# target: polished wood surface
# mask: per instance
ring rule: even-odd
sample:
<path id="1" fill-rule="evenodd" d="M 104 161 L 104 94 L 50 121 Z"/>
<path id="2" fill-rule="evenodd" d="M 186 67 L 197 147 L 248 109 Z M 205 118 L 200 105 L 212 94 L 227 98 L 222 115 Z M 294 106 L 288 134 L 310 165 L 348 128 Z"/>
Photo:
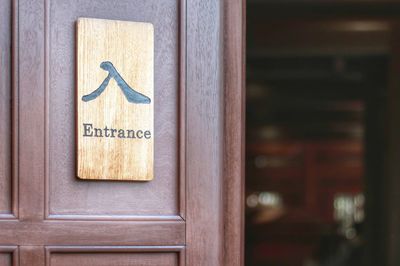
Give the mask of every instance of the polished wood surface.
<path id="1" fill-rule="evenodd" d="M 184 250 L 182 246 L 168 247 L 136 246 L 138 247 L 111 247 L 107 246 L 101 247 L 93 247 L 89 246 L 83 247 L 73 247 L 54 246 L 46 248 L 46 255 L 47 265 L 68 265 L 75 264 L 88 266 L 115 265 L 149 266 L 152 265 L 168 266 L 177 265 L 184 265 Z"/>
<path id="2" fill-rule="evenodd" d="M 17 52 L 18 56 L 16 75 L 18 86 L 13 88 L 18 94 L 18 115 L 15 119 L 18 133 L 18 139 L 14 139 L 18 144 L 18 150 L 12 151 L 17 153 L 18 167 L 18 176 L 13 176 L 18 179 L 18 218 L 22 220 L 35 221 L 41 221 L 44 217 L 44 209 L 45 203 L 43 199 L 45 186 L 43 177 L 46 171 L 45 166 L 45 128 L 46 124 L 45 115 L 45 43 L 44 33 L 43 29 L 45 24 L 44 15 L 45 3 L 26 0 L 22 0 L 13 5 L 20 19 L 13 24 L 15 34 L 18 34 L 17 39 Z M 37 25 L 33 29 L 32 25 Z"/>
<path id="3" fill-rule="evenodd" d="M 28 221 L 24 222 L 8 221 L 1 221 L 1 227 L 0 234 L 1 240 L 4 245 L 36 245 L 40 246 L 47 245 L 182 245 L 185 240 L 185 223 L 181 221 L 124 221 L 114 221 L 119 218 L 114 216 L 113 221 L 82 221 L 79 218 L 74 221 L 56 221 L 34 222 Z"/>
<path id="4" fill-rule="evenodd" d="M 12 259 L 11 254 L 4 253 L 0 253 L 0 265 L 9 266 L 13 265 L 12 264 Z"/>
<path id="5" fill-rule="evenodd" d="M 153 156 L 154 132 L 153 128 L 154 90 L 154 29 L 151 23 L 83 18 L 78 18 L 77 23 L 77 86 L 76 90 L 77 116 L 76 125 L 77 137 L 77 176 L 82 179 L 111 180 L 124 180 L 147 181 L 152 180 L 154 176 L 153 170 L 154 166 Z"/>
<path id="6" fill-rule="evenodd" d="M 18 248 L 15 246 L 0 246 L 0 265 L 2 265 L 7 266 L 18 265 Z"/>
<path id="7" fill-rule="evenodd" d="M 188 249 L 186 255 L 186 265 L 221 265 L 222 261 L 223 237 L 223 217 L 222 186 L 223 133 L 222 92 L 222 62 L 221 54 L 222 44 L 221 40 L 222 34 L 221 27 L 214 27 L 221 22 L 222 16 L 221 4 L 217 1 L 208 0 L 187 1 L 187 47 L 186 51 L 187 67 L 186 120 L 186 186 L 191 195 L 187 195 L 186 208 L 187 231 L 186 238 Z"/>
<path id="8" fill-rule="evenodd" d="M 20 246 L 19 249 L 19 262 L 18 266 L 39 266 L 48 265 L 44 264 L 45 262 L 45 256 L 46 256 L 44 247 L 39 245 L 28 245 L 26 246 Z"/>
<path id="9" fill-rule="evenodd" d="M 0 245 L 19 246 L 19 265 L 45 265 L 44 247 L 51 245 L 75 246 L 80 245 L 123 245 L 128 246 L 143 245 L 160 246 L 154 253 L 163 254 L 164 246 L 181 246 L 185 244 L 185 223 L 180 216 L 181 197 L 178 149 L 178 105 L 179 101 L 178 92 L 180 69 L 178 65 L 180 56 L 179 43 L 186 38 L 180 38 L 180 2 L 166 1 L 153 3 L 138 1 L 126 1 L 116 6 L 105 3 L 85 1 L 78 10 L 78 3 L 74 1 L 38 1 L 22 0 L 13 4 L 14 11 L 9 10 L 8 18 L 13 14 L 13 28 L 3 34 L 16 51 L 13 58 L 13 74 L 17 79 L 3 88 L 6 93 L 15 95 L 13 109 L 15 132 L 5 120 L 0 122 L 9 132 L 4 137 L 12 136 L 20 148 L 12 150 L 16 155 L 13 162 L 17 170 L 12 172 L 19 184 L 13 196 L 9 195 L 7 200 L 19 199 L 12 204 L 20 205 L 15 213 L 16 219 L 5 217 L 0 222 Z M 155 172 L 159 179 L 149 184 L 131 185 L 115 182 L 104 183 L 79 181 L 75 174 L 74 116 L 75 22 L 78 17 L 84 15 L 134 21 L 141 20 L 152 21 L 160 30 L 155 36 L 157 50 L 155 63 L 157 95 L 160 104 L 155 111 L 159 114 L 156 118 L 155 127 L 157 134 L 155 146 L 157 150 Z M 12 31 L 18 34 L 10 39 Z M 2 156 L 11 156 L 2 150 Z M 109 16 L 101 14 L 105 10 Z M 10 101 L 10 95 L 5 101 Z"/>
<path id="10" fill-rule="evenodd" d="M 102 253 L 88 253 L 52 254 L 50 260 L 50 265 L 67 266 L 71 265 L 94 266 L 124 265 L 141 266 L 155 265 L 162 266 L 175 266 L 179 265 L 175 254 L 163 253 L 140 253 L 142 254 L 122 253 L 108 254 L 104 252 Z"/>
<path id="11" fill-rule="evenodd" d="M 9 216 L 12 212 L 12 203 L 11 199 L 12 189 L 12 169 L 11 165 L 12 157 L 11 147 L 12 131 L 10 131 L 11 125 L 11 84 L 12 71 L 11 70 L 11 44 L 12 40 L 11 29 L 11 2 L 7 0 L 2 0 L 0 3 L 1 7 L 0 14 L 0 34 L 3 38 L 0 38 L 0 46 L 1 50 L 0 57 L 0 119 L 0 151 L 1 149 L 0 158 L 0 217 Z"/>
<path id="12" fill-rule="evenodd" d="M 12 2 L 13 10 L 5 13 L 12 21 L 12 29 L 3 31 L 14 51 L 10 73 L 13 78 L 2 90 L 8 95 L 4 103 L 9 103 L 11 94 L 14 100 L 7 108 L 12 108 L 11 121 L 1 120 L 0 125 L 7 132 L 0 138 L 10 138 L 12 151 L 2 154 L 13 171 L 0 181 L 9 179 L 12 184 L 8 198 L 0 198 L 1 204 L 13 203 L 0 218 L 0 247 L 1 261 L 16 266 L 69 265 L 71 261 L 77 265 L 121 264 L 128 265 L 230 265 L 222 252 L 230 246 L 224 243 L 224 238 L 229 235 L 235 242 L 232 248 L 240 249 L 239 238 L 229 234 L 241 234 L 240 216 L 233 217 L 237 211 L 232 212 L 241 202 L 240 196 L 241 174 L 236 174 L 230 190 L 224 189 L 227 171 L 223 169 L 224 145 L 225 112 L 222 104 L 224 95 L 223 70 L 223 7 L 218 1 L 124 0 L 118 2 L 58 0 L 43 1 L 20 0 Z M 109 181 L 84 181 L 76 178 L 75 97 L 75 21 L 80 17 L 92 17 L 116 20 L 152 22 L 156 30 L 154 37 L 154 101 L 158 103 L 154 108 L 154 181 L 135 183 Z M 234 121 L 242 122 L 242 110 L 229 114 Z M 224 197 L 232 199 L 234 204 L 225 206 Z M 230 221 L 230 215 L 233 222 L 224 230 L 224 221 Z M 242 133 L 233 136 L 230 143 L 235 143 Z M 241 152 L 232 147 L 231 151 L 239 158 Z M 236 100 L 242 102 L 239 86 Z M 234 265 L 241 265 L 239 254 Z M 239 251 L 229 250 L 232 256 Z"/>
<path id="13" fill-rule="evenodd" d="M 59 219 L 77 217 L 81 219 L 104 219 L 104 217 L 121 219 L 134 219 L 138 216 L 151 216 L 157 219 L 167 216 L 180 217 L 180 189 L 182 176 L 180 170 L 181 164 L 179 154 L 181 141 L 178 129 L 185 118 L 179 116 L 180 76 L 184 69 L 179 69 L 180 49 L 180 26 L 183 22 L 180 17 L 180 2 L 168 0 L 160 2 L 144 1 L 123 1 L 116 4 L 99 1 L 81 1 L 49 1 L 47 26 L 48 56 L 48 82 L 46 87 L 48 103 L 46 116 L 48 129 L 46 135 L 47 153 L 46 192 L 47 201 L 46 214 Z M 154 102 L 158 104 L 154 106 L 154 178 L 151 182 L 137 182 L 133 183 L 119 182 L 85 182 L 77 179 L 76 170 L 75 105 L 75 57 L 76 51 L 74 47 L 75 37 L 75 23 L 79 17 L 92 17 L 128 21 L 144 21 L 153 23 L 155 31 L 154 40 Z M 75 195 L 66 201 L 65 195 Z M 66 10 L 65 6 L 71 7 Z M 105 72 L 96 66 L 100 71 Z"/>
<path id="14" fill-rule="evenodd" d="M 225 236 L 224 245 L 224 265 L 237 266 L 244 264 L 244 206 L 245 186 L 244 177 L 245 131 L 244 127 L 245 123 L 245 54 L 246 4 L 246 0 L 224 0 L 224 116 L 225 120 L 224 125 L 224 212 L 224 232 Z"/>

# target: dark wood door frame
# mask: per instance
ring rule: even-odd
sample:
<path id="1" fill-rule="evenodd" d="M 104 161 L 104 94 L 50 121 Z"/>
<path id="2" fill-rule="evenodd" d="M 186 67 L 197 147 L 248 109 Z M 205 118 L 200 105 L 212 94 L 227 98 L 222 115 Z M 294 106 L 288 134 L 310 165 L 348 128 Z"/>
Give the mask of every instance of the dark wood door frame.
<path id="1" fill-rule="evenodd" d="M 195 245 L 194 254 L 188 249 L 187 254 L 188 258 L 187 265 L 210 265 L 206 261 L 214 256 L 218 256 L 219 265 L 234 266 L 244 265 L 244 165 L 245 83 L 245 0 L 233 0 L 211 1 L 216 9 L 191 9 L 192 4 L 208 6 L 203 0 L 197 1 L 188 1 L 188 17 L 195 18 L 208 17 L 209 24 L 188 24 L 187 31 L 192 33 L 188 36 L 187 62 L 188 66 L 187 81 L 187 95 L 195 94 L 200 97 L 189 97 L 198 101 L 187 106 L 199 106 L 197 111 L 187 115 L 187 123 L 188 132 L 206 132 L 212 122 L 221 119 L 218 123 L 224 133 L 213 140 L 208 135 L 189 137 L 189 139 L 199 139 L 201 144 L 216 146 L 210 150 L 194 148 L 195 152 L 200 152 L 202 157 L 214 161 L 219 157 L 221 165 L 214 170 L 210 169 L 208 180 L 210 186 L 205 186 L 204 179 L 204 170 L 187 173 L 189 190 L 201 190 L 206 191 L 210 189 L 216 191 L 216 196 L 221 198 L 222 205 L 218 206 L 212 203 L 208 204 L 199 204 L 204 198 L 193 199 L 198 203 L 188 200 L 187 205 L 188 213 L 187 246 Z M 203 106 L 201 98 L 211 93 L 213 106 Z M 220 219 L 212 230 L 204 228 L 202 223 L 215 220 Z M 210 84 L 208 80 L 219 73 L 223 73 L 217 78 L 219 84 Z M 210 245 L 216 250 L 221 249 L 222 252 L 211 253 L 203 246 Z M 222 178 L 218 181 L 213 175 L 216 170 Z M 204 69 L 204 65 L 209 66 L 206 72 L 198 73 L 198 69 Z M 188 143 L 187 152 L 190 157 L 192 145 Z M 211 241 L 204 243 L 204 237 L 208 235 Z M 221 27 L 216 29 L 211 25 L 221 23 Z M 200 50 L 203 54 L 200 58 L 197 54 Z M 206 40 L 199 44 L 197 40 Z M 214 158 L 218 150 L 222 151 Z M 208 152 L 212 152 L 208 156 L 204 157 Z M 214 86 L 222 88 L 216 90 Z M 212 237 L 212 233 L 219 237 Z M 207 208 L 212 205 L 212 209 Z"/>
<path id="2" fill-rule="evenodd" d="M 244 179 L 245 143 L 245 68 L 246 18 L 246 0 L 224 0 L 224 118 L 224 195 L 224 212 L 225 216 L 224 223 L 225 227 L 224 248 L 224 265 L 230 265 L 235 266 L 244 265 L 244 211 L 245 183 Z"/>

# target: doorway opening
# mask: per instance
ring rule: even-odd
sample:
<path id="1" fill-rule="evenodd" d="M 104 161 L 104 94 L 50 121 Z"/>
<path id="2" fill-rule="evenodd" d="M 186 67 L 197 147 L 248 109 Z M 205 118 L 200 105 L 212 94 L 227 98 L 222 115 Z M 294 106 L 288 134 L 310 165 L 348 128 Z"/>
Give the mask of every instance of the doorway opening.
<path id="1" fill-rule="evenodd" d="M 390 229 L 385 229 L 388 219 L 384 191 L 387 184 L 384 177 L 387 165 L 387 140 L 389 91 L 393 87 L 398 49 L 396 45 L 397 22 L 395 18 L 383 12 L 378 14 L 361 4 L 359 9 L 345 4 L 314 4 L 306 3 L 293 5 L 289 4 L 272 4 L 267 1 L 248 1 L 247 12 L 246 149 L 246 266 L 326 266 L 389 265 L 390 255 L 384 250 L 390 246 L 386 240 Z"/>

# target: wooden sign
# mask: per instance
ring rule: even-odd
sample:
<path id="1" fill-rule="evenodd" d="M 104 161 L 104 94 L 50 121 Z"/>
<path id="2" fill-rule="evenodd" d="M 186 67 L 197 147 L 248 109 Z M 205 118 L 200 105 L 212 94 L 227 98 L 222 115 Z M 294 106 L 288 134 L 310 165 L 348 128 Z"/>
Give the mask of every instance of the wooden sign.
<path id="1" fill-rule="evenodd" d="M 148 23 L 130 22 L 98 19 L 80 18 L 77 23 L 77 120 L 77 174 L 80 179 L 119 180 L 132 180 L 145 181 L 153 179 L 153 149 L 154 137 L 153 120 L 154 92 L 153 78 L 154 58 L 154 32 L 152 24 Z"/>

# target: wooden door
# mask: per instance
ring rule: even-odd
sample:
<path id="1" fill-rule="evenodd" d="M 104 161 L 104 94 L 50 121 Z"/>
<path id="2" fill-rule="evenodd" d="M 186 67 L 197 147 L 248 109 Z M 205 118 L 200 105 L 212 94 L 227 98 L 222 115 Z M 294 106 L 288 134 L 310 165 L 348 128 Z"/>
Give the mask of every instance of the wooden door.
<path id="1" fill-rule="evenodd" d="M 243 108 L 243 1 L 181 0 L 127 0 L 115 1 L 93 0 L 0 0 L 0 63 L 0 265 L 50 265 L 54 266 L 69 265 L 93 266 L 112 265 L 166 265 L 242 265 L 242 210 L 243 184 L 242 180 Z M 86 181 L 76 178 L 75 99 L 75 22 L 80 17 L 152 22 L 155 30 L 154 71 L 155 98 L 154 121 L 154 180 L 149 182 Z"/>

